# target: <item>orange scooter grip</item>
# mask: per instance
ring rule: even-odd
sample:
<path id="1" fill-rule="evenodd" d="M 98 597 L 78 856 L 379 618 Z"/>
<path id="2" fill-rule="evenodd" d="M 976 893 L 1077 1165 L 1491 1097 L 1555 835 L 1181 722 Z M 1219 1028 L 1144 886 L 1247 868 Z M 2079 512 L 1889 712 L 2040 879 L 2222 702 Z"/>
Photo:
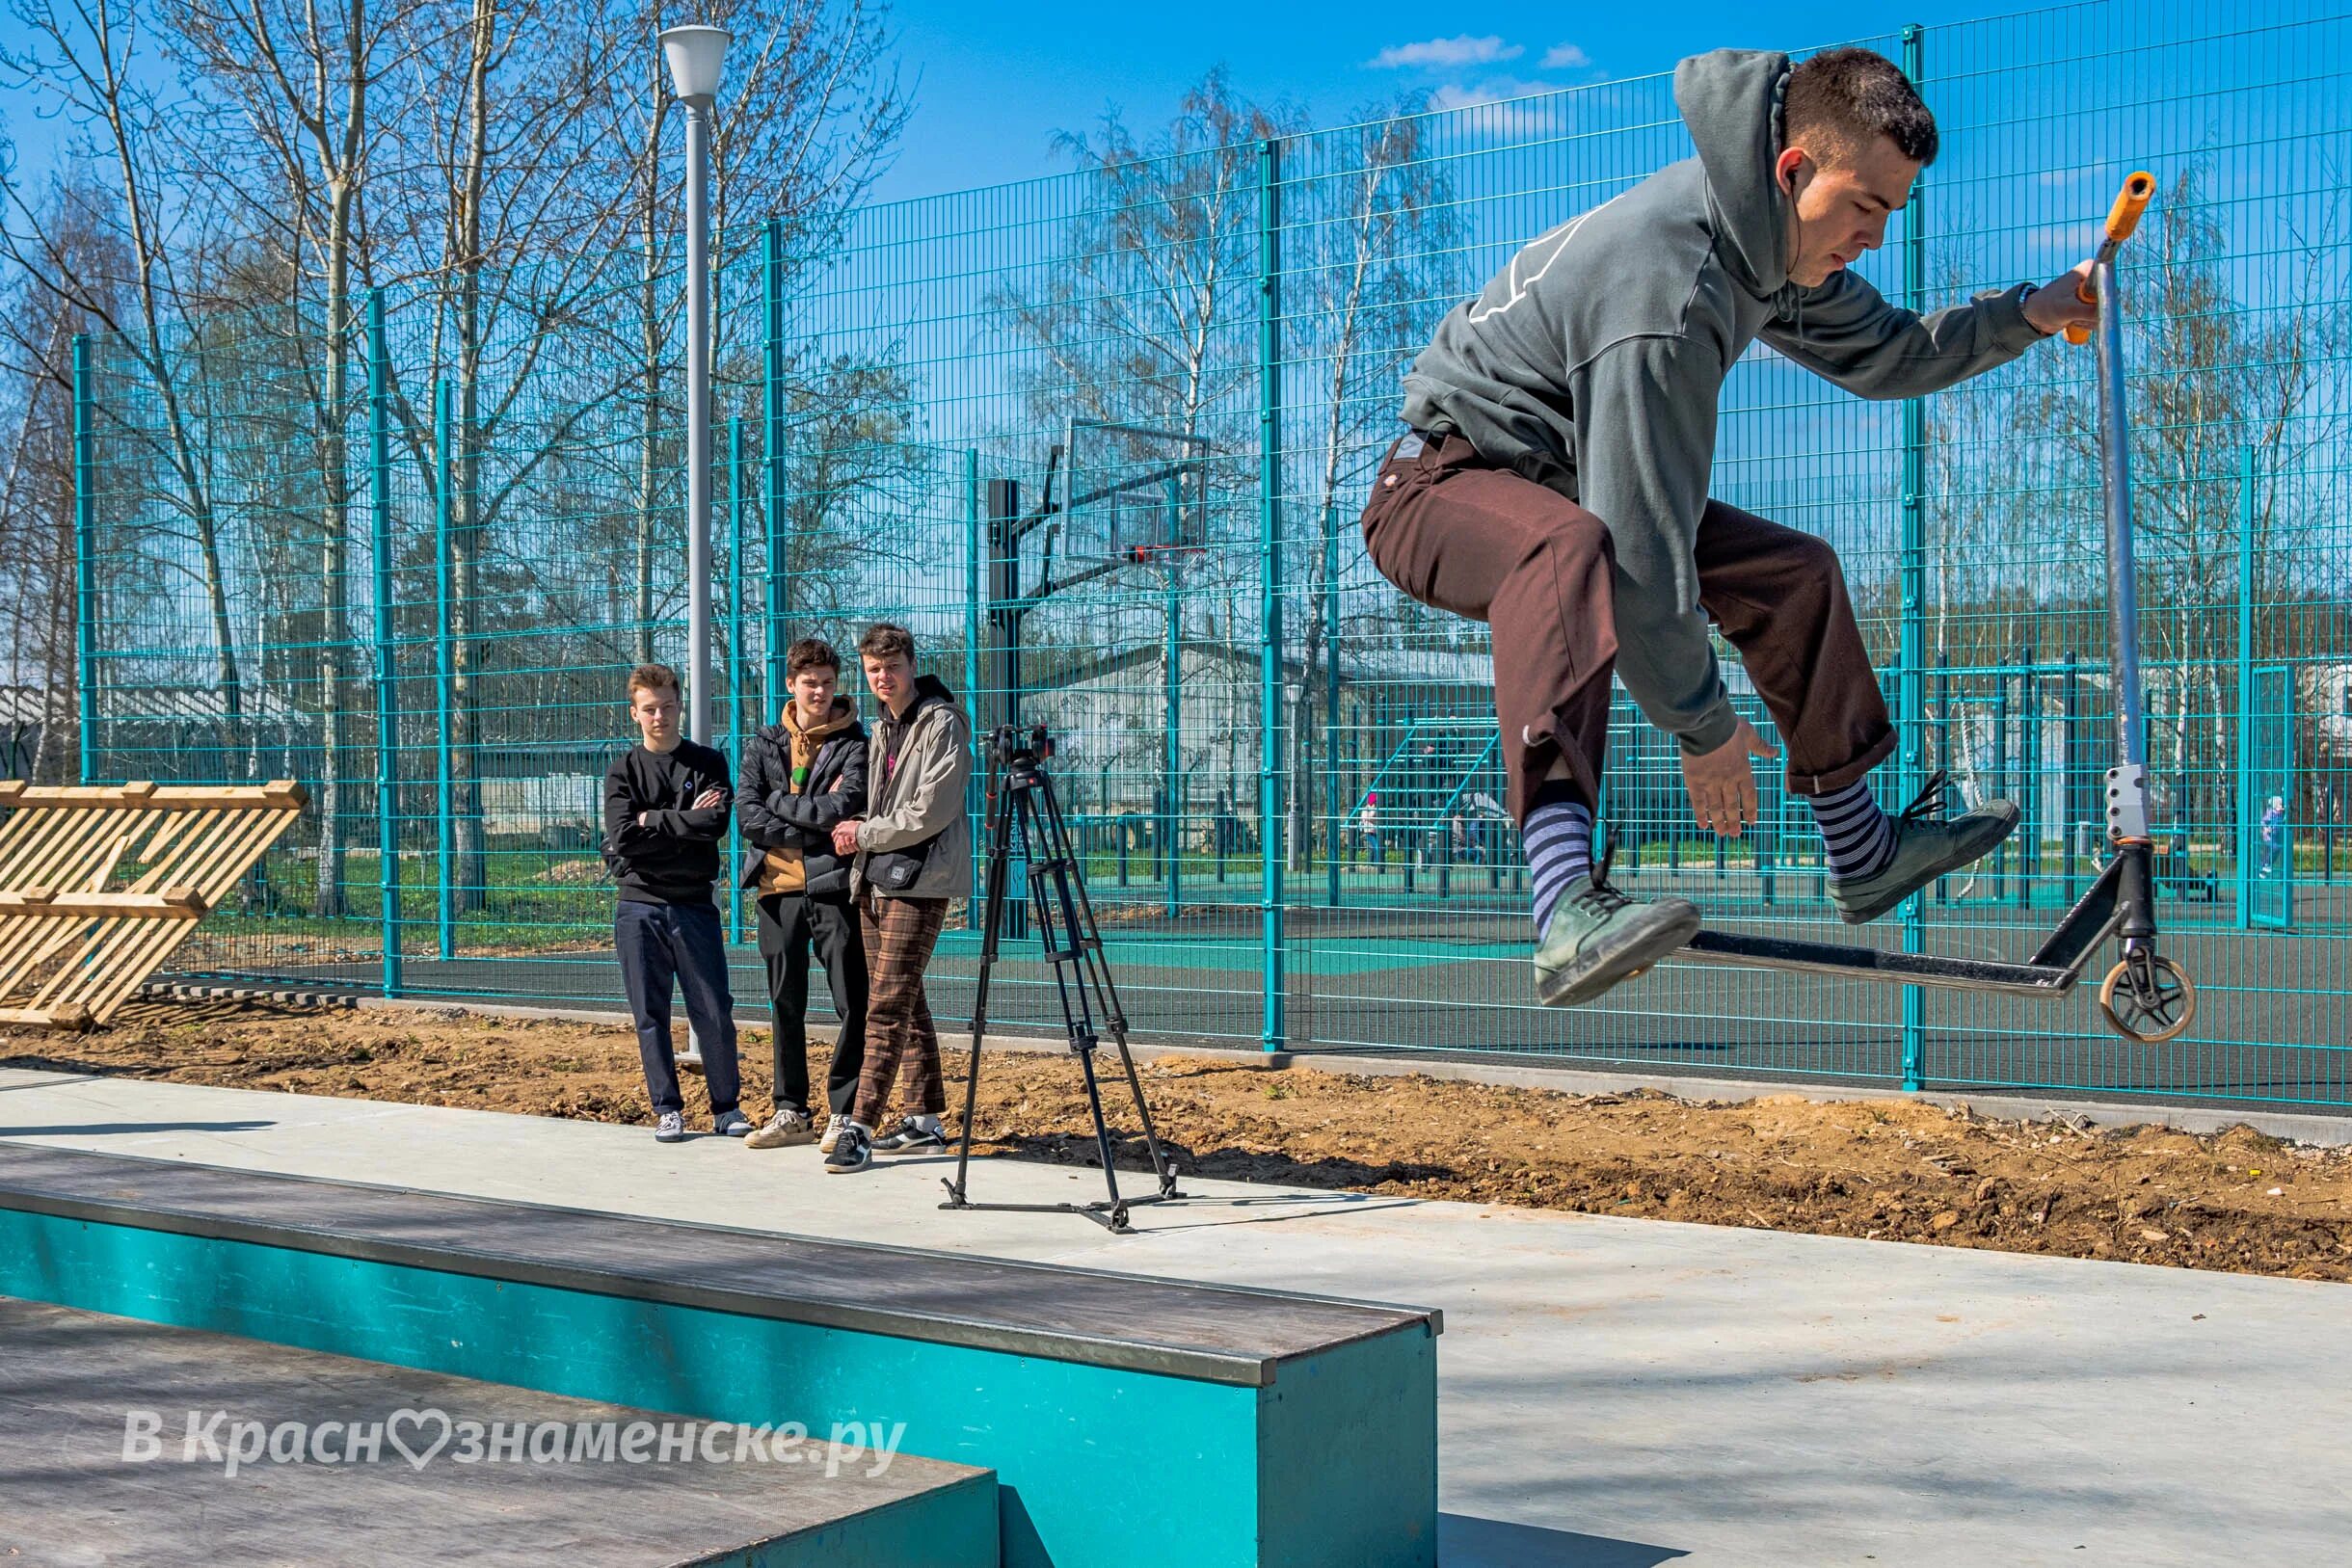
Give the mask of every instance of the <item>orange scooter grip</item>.
<path id="1" fill-rule="evenodd" d="M 2097 258 L 2102 261 L 2111 260 L 2123 241 L 2131 235 L 2154 194 L 2155 184 L 2152 174 L 2146 172 L 2135 172 L 2126 178 L 2106 221 L 2103 240 Z M 2089 332 L 2087 328 L 2069 327 L 2064 334 L 2068 343 L 2078 346 L 2088 341 Z M 2077 297 L 2082 303 L 2095 305 L 2097 300 L 2086 278 L 2077 287 Z"/>

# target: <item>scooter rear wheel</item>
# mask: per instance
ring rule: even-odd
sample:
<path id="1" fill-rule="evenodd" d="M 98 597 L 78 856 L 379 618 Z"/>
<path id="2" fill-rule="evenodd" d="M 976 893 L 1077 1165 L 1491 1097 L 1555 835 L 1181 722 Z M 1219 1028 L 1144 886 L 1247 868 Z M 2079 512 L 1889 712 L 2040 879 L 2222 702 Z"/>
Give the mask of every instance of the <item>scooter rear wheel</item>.
<path id="1" fill-rule="evenodd" d="M 2119 961 L 2106 976 L 2099 993 L 2099 1006 L 2109 1026 L 2125 1037 L 2146 1045 L 2171 1041 L 2188 1030 L 2197 1011 L 2196 990 L 2185 971 L 2174 960 L 2152 954 L 2148 957 L 2153 995 L 2144 997 L 2130 974 L 2130 960 Z"/>

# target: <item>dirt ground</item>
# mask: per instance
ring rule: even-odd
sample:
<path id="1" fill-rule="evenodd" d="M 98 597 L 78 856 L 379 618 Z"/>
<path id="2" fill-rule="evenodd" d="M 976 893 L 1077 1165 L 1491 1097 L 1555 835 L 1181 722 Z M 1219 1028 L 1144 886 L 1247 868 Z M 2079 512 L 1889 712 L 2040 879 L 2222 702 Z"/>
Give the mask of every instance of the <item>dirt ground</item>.
<path id="1" fill-rule="evenodd" d="M 1206 1177 L 2328 1280 L 2352 1280 L 2352 1150 L 2287 1144 L 2242 1127 L 2214 1135 L 2051 1120 L 2019 1123 L 1903 1100 L 1819 1103 L 1784 1094 L 1737 1103 L 1690 1101 L 1653 1092 L 1591 1095 L 1298 1067 L 1275 1073 L 1197 1057 L 1163 1057 L 1140 1069 L 1158 1129 L 1181 1171 Z M 632 1035 L 626 1027 L 480 1017 L 450 1010 L 324 1010 L 232 1002 L 137 1001 L 104 1029 L 77 1037 L 0 1030 L 0 1064 L 640 1124 L 649 1122 Z M 1035 1158 L 1093 1161 L 1079 1070 L 1066 1054 L 999 1050 L 985 1059 L 976 1146 Z M 765 1031 L 745 1031 L 746 1110 L 763 1112 L 769 1092 Z M 949 1104 L 961 1107 L 960 1051 L 949 1048 Z M 1128 1140 L 1120 1163 L 1145 1169 L 1139 1138 Z"/>

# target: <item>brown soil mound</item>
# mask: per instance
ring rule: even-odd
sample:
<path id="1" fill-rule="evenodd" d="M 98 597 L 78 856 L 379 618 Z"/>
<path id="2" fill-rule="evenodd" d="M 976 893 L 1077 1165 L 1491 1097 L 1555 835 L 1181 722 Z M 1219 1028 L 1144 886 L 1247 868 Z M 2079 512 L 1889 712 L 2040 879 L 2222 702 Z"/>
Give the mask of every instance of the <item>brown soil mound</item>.
<path id="1" fill-rule="evenodd" d="M 2064 1121 L 2007 1122 L 1901 1099 L 1826 1103 L 1782 1094 L 1738 1103 L 1695 1102 L 1652 1092 L 1591 1096 L 1409 1076 L 1370 1076 L 1302 1067 L 1272 1074 L 1208 1058 L 1165 1057 L 1141 1068 L 1158 1129 L 1183 1171 L 1210 1177 L 2320 1279 L 2352 1280 L 2352 1150 L 2286 1144 L 2242 1127 L 2214 1135 Z M 305 1010 L 254 1004 L 140 1001 L 108 1028 L 79 1037 L 0 1031 L 0 1066 L 46 1068 L 630 1123 L 648 1120 L 632 1034 L 622 1026 L 485 1018 L 451 1010 Z M 984 1067 L 977 1136 L 984 1149 L 1089 1163 L 1093 1148 L 1078 1071 L 1066 1055 L 995 1050 Z M 761 1110 L 767 1098 L 765 1031 L 745 1031 L 746 1107 Z M 950 1104 L 960 1106 L 959 1052 L 950 1046 Z M 1142 1167 L 1139 1140 L 1128 1141 L 1120 1164 Z"/>

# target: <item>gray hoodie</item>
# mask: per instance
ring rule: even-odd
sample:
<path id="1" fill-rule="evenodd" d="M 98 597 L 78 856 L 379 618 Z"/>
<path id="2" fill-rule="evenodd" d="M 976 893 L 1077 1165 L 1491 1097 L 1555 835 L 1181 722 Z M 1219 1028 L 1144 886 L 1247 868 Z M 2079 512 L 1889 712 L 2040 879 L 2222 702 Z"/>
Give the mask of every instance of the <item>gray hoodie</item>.
<path id="1" fill-rule="evenodd" d="M 1528 244 L 1480 296 L 1450 312 L 1405 380 L 1404 420 L 1417 430 L 1458 432 L 1486 459 L 1579 501 L 1607 524 L 1615 549 L 1617 674 L 1644 712 L 1692 753 L 1717 749 L 1735 728 L 1700 607 L 1693 546 L 1710 476 L 1721 385 L 1731 365 L 1757 336 L 1793 361 L 1866 398 L 1921 396 L 2010 360 L 2042 336 L 2022 316 L 2023 284 L 1923 318 L 1890 304 L 1848 269 L 1808 290 L 1790 282 L 1792 201 L 1772 177 L 1790 61 L 1780 53 L 1720 50 L 1680 63 L 1674 95 L 1699 153 Z"/>
<path id="2" fill-rule="evenodd" d="M 874 853 L 928 846 L 922 875 L 912 887 L 881 893 L 891 897 L 953 899 L 970 896 L 973 886 L 972 840 L 965 794 L 972 768 L 970 723 L 949 689 L 936 676 L 922 675 L 916 680 L 916 700 L 902 720 L 884 706 L 868 740 L 869 812 L 857 832 L 858 851 L 851 867 L 851 896 L 860 896 L 868 882 L 868 864 Z"/>

